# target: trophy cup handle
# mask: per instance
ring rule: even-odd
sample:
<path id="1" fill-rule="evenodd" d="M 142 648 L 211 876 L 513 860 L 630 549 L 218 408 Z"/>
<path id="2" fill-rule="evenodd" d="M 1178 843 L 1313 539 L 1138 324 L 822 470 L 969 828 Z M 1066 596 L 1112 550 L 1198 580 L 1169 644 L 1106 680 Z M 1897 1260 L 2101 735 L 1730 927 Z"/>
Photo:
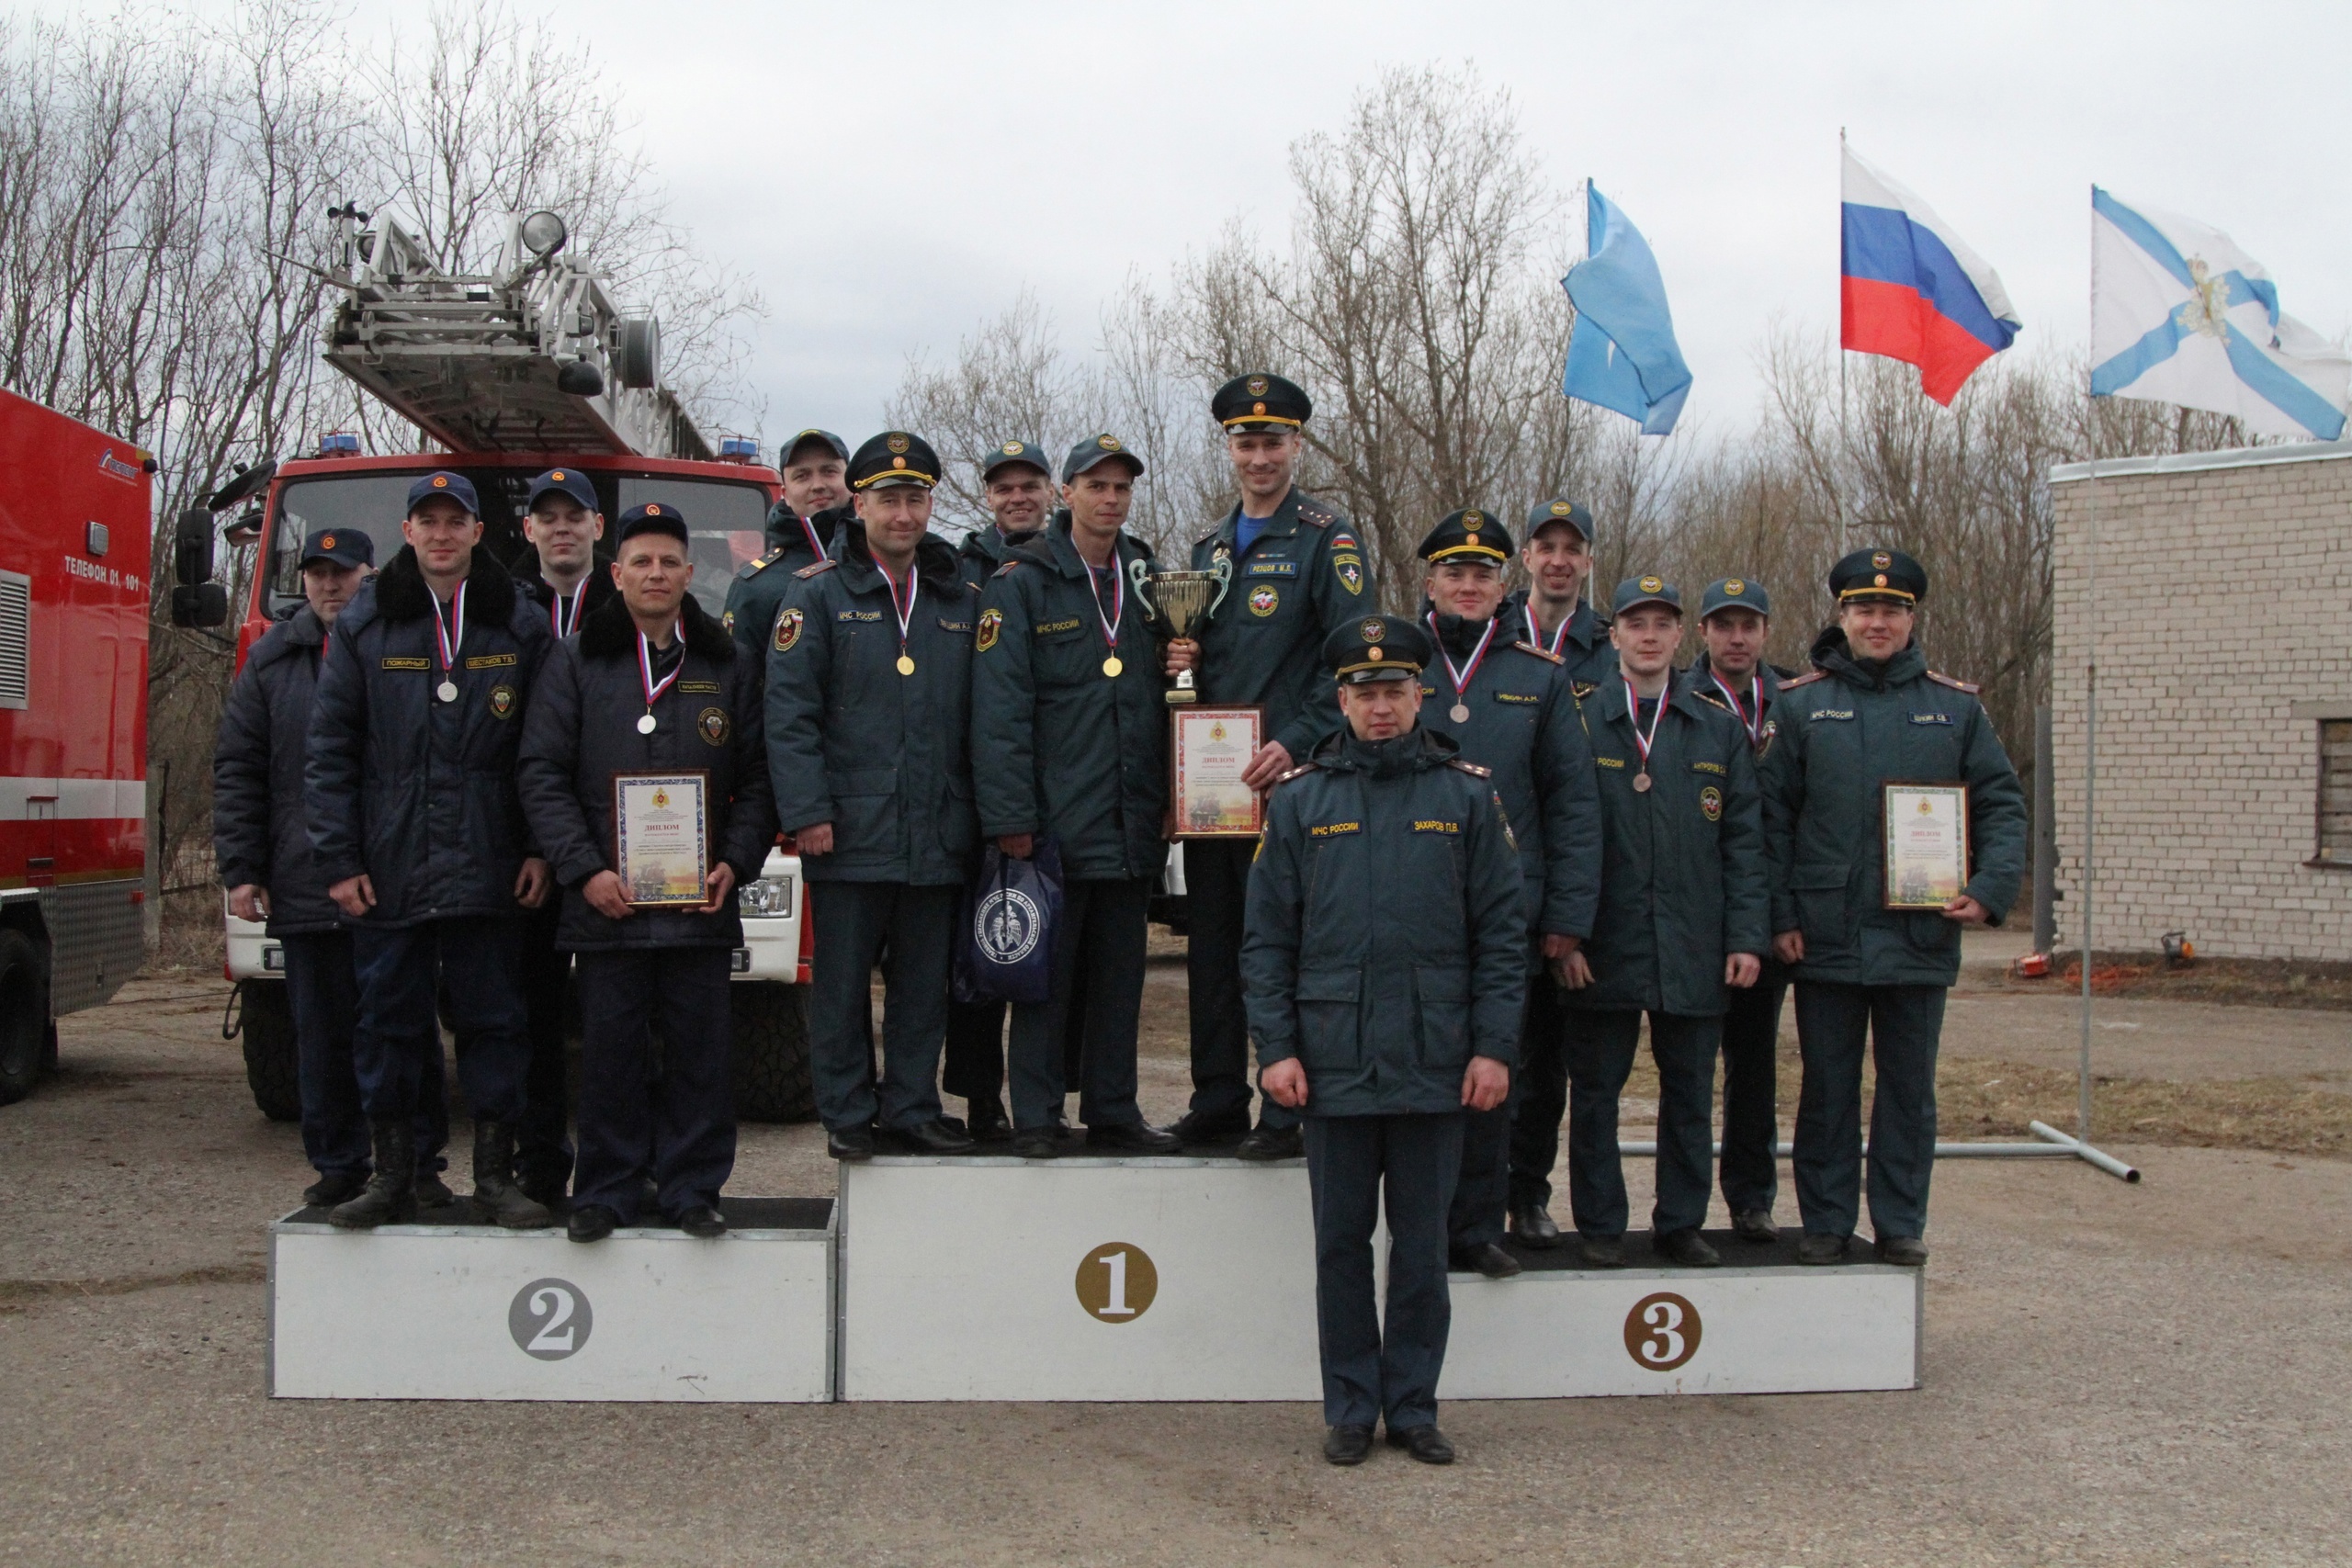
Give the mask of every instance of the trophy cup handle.
<path id="1" fill-rule="evenodd" d="M 1212 618 L 1229 591 L 1233 575 L 1233 562 L 1229 557 L 1218 555 L 1207 570 L 1217 584 L 1217 590 L 1203 619 Z"/>
<path id="2" fill-rule="evenodd" d="M 1149 576 L 1146 562 L 1140 558 L 1134 558 L 1127 563 L 1127 571 L 1132 590 L 1145 611 L 1147 619 L 1155 623 L 1162 619 L 1148 591 Z"/>

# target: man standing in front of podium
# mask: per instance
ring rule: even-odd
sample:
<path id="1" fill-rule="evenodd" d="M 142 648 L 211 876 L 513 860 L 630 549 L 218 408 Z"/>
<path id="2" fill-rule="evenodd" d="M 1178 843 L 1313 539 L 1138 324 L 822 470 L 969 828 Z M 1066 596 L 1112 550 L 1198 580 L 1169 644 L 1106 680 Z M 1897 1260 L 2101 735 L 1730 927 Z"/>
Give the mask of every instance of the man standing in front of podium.
<path id="1" fill-rule="evenodd" d="M 1419 726 L 1421 670 L 1433 653 L 1423 629 L 1396 616 L 1363 615 L 1330 636 L 1323 650 L 1346 722 L 1274 791 L 1250 889 L 1243 964 L 1264 1093 L 1306 1119 L 1305 1143 L 1316 1230 L 1318 1332 L 1329 1462 L 1351 1466 L 1369 1456 L 1375 1422 L 1385 1423 L 1387 1441 L 1424 1463 L 1447 1464 L 1455 1456 L 1436 1425 L 1436 1395 L 1448 1337 L 1447 1214 L 1461 1166 L 1465 1110 L 1484 1113 L 1504 1103 L 1517 1051 L 1527 965 L 1527 924 L 1519 857 L 1486 768 L 1464 761 L 1451 738 Z M 1391 1237 L 1385 1316 L 1375 1312 L 1372 1235 L 1384 1205 Z"/>

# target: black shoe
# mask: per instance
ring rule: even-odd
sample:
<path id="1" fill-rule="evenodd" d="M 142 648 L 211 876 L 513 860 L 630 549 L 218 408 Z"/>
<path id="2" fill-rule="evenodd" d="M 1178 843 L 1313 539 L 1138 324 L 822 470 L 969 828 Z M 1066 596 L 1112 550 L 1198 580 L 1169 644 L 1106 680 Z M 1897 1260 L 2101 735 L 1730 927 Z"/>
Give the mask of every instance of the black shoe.
<path id="1" fill-rule="evenodd" d="M 1841 1235 L 1826 1235 L 1809 1233 L 1802 1236 L 1796 1250 L 1797 1260 L 1801 1265 L 1816 1266 L 1833 1265 L 1842 1262 L 1847 1249 L 1848 1238 Z"/>
<path id="2" fill-rule="evenodd" d="M 609 1237 L 617 1226 L 618 1217 L 615 1211 L 602 1204 L 588 1203 L 574 1207 L 569 1216 L 566 1228 L 569 1240 L 579 1243 L 593 1243 Z"/>
<path id="3" fill-rule="evenodd" d="M 1733 1216 L 1733 1229 L 1739 1239 L 1746 1242 L 1768 1245 L 1778 1241 L 1779 1231 L 1770 1209 L 1751 1209 L 1739 1212 Z"/>
<path id="4" fill-rule="evenodd" d="M 979 1145 L 999 1144 L 1010 1141 L 1013 1129 L 998 1097 L 990 1097 L 985 1100 L 975 1098 L 968 1100 L 968 1114 L 966 1124 L 969 1135 Z"/>
<path id="5" fill-rule="evenodd" d="M 1340 1466 L 1351 1466 L 1363 1463 L 1370 1456 L 1374 1436 L 1373 1428 L 1365 1426 L 1341 1425 L 1328 1427 L 1323 1444 L 1323 1455 L 1329 1463 Z"/>
<path id="6" fill-rule="evenodd" d="M 1303 1131 L 1297 1127 L 1277 1128 L 1261 1125 L 1244 1135 L 1235 1152 L 1238 1158 L 1256 1162 L 1272 1162 L 1304 1157 Z"/>
<path id="7" fill-rule="evenodd" d="M 1058 1130 L 1050 1123 L 1035 1127 L 1015 1130 L 1012 1135 L 1012 1152 L 1023 1159 L 1054 1159 L 1060 1154 L 1063 1141 Z"/>
<path id="8" fill-rule="evenodd" d="M 356 1172 L 322 1173 L 318 1180 L 303 1190 L 303 1204 L 308 1207 L 332 1208 L 354 1198 L 364 1189 L 367 1178 Z"/>
<path id="9" fill-rule="evenodd" d="M 424 1210 L 453 1206 L 458 1202 L 457 1196 L 442 1179 L 439 1171 L 420 1171 L 414 1178 L 413 1188 L 418 1209 Z"/>
<path id="10" fill-rule="evenodd" d="M 1928 1248 L 1920 1237 L 1888 1235 L 1876 1237 L 1873 1249 L 1882 1262 L 1905 1268 L 1923 1268 L 1928 1259 Z"/>
<path id="11" fill-rule="evenodd" d="M 1511 1210 L 1509 1217 L 1510 1233 L 1522 1246 L 1541 1249 L 1557 1247 L 1563 1235 L 1544 1204 L 1536 1203 Z"/>
<path id="12" fill-rule="evenodd" d="M 1247 1114 L 1210 1115 L 1196 1111 L 1189 1111 L 1167 1130 L 1185 1145 L 1213 1144 L 1246 1135 L 1250 1131 Z"/>
<path id="13" fill-rule="evenodd" d="M 882 1129 L 881 1139 L 890 1152 L 922 1156 L 953 1156 L 970 1153 L 978 1145 L 970 1135 L 948 1124 L 944 1119 L 934 1119 L 912 1127 Z"/>
<path id="14" fill-rule="evenodd" d="M 727 1222 L 715 1207 L 706 1204 L 698 1204 L 690 1207 L 678 1215 L 675 1222 L 679 1228 L 689 1236 L 707 1239 L 723 1236 L 728 1231 Z"/>
<path id="15" fill-rule="evenodd" d="M 1490 1280 L 1509 1279 L 1521 1272 L 1522 1265 L 1500 1246 L 1487 1243 L 1450 1248 L 1449 1265 L 1453 1270 L 1476 1272 Z"/>
<path id="16" fill-rule="evenodd" d="M 330 1210 L 329 1222 L 341 1228 L 370 1229 L 384 1224 L 401 1224 L 413 1219 L 415 1213 L 413 1131 L 407 1117 L 370 1121 L 374 1170 L 359 1194 Z"/>
<path id="17" fill-rule="evenodd" d="M 1679 1266 L 1695 1268 L 1713 1268 L 1722 1266 L 1721 1255 L 1693 1227 L 1666 1233 L 1654 1237 L 1654 1251 L 1659 1257 Z"/>
<path id="18" fill-rule="evenodd" d="M 1182 1153 L 1182 1142 L 1175 1134 L 1138 1122 L 1104 1126 L 1089 1126 L 1084 1139 L 1089 1149 L 1122 1154 L 1168 1156 Z"/>
<path id="19" fill-rule="evenodd" d="M 475 1122 L 472 1204 L 480 1216 L 505 1229 L 530 1229 L 547 1227 L 555 1223 L 548 1209 L 524 1193 L 512 1176 L 515 1136 L 511 1124 L 481 1118 Z"/>
<path id="20" fill-rule="evenodd" d="M 1417 1461 L 1435 1465 L 1452 1464 L 1455 1458 L 1454 1450 L 1433 1424 L 1408 1427 L 1401 1431 L 1390 1427 L 1385 1435 L 1387 1446 L 1406 1450 Z"/>
<path id="21" fill-rule="evenodd" d="M 854 1126 L 840 1129 L 828 1129 L 827 1150 L 829 1157 L 840 1162 L 865 1162 L 873 1158 L 876 1150 L 874 1130 L 869 1126 Z"/>
<path id="22" fill-rule="evenodd" d="M 569 1194 L 568 1171 L 542 1168 L 524 1171 L 516 1177 L 516 1184 L 525 1195 L 534 1201 L 550 1208 L 561 1202 Z"/>
<path id="23" fill-rule="evenodd" d="M 1579 1235 L 1578 1242 L 1580 1258 L 1585 1267 L 1598 1269 L 1619 1269 L 1626 1266 L 1623 1235 Z"/>

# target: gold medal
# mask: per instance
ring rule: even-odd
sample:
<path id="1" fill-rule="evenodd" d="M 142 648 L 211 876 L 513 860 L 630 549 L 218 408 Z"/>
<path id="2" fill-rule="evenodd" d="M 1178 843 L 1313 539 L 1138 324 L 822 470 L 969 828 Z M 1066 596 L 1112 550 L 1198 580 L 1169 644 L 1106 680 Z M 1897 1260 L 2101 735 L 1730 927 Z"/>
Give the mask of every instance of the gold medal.
<path id="1" fill-rule="evenodd" d="M 1652 777 L 1645 771 L 1636 773 L 1632 781 L 1632 786 L 1636 793 L 1646 793 L 1652 788 Z"/>
<path id="2" fill-rule="evenodd" d="M 1102 663 L 1102 672 L 1106 677 L 1116 678 L 1123 672 L 1124 665 L 1122 660 L 1114 654 L 1105 658 Z"/>
<path id="3" fill-rule="evenodd" d="M 896 662 L 896 668 L 900 676 L 911 676 L 915 670 L 915 663 L 910 655 L 902 653 Z"/>

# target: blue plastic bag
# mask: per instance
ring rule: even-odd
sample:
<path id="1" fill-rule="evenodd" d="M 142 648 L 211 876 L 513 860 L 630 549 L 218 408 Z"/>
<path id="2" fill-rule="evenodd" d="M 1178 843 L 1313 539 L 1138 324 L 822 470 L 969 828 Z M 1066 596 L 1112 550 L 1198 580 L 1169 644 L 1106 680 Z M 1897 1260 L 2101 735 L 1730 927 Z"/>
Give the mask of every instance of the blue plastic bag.
<path id="1" fill-rule="evenodd" d="M 1041 836 L 1029 860 L 1007 855 L 991 842 L 984 851 L 978 874 L 967 891 L 953 966 L 953 994 L 961 1002 L 1001 1001 L 1039 1005 L 1048 1000 L 1052 981 L 1052 957 L 1063 908 L 1063 884 L 1057 844 Z"/>

